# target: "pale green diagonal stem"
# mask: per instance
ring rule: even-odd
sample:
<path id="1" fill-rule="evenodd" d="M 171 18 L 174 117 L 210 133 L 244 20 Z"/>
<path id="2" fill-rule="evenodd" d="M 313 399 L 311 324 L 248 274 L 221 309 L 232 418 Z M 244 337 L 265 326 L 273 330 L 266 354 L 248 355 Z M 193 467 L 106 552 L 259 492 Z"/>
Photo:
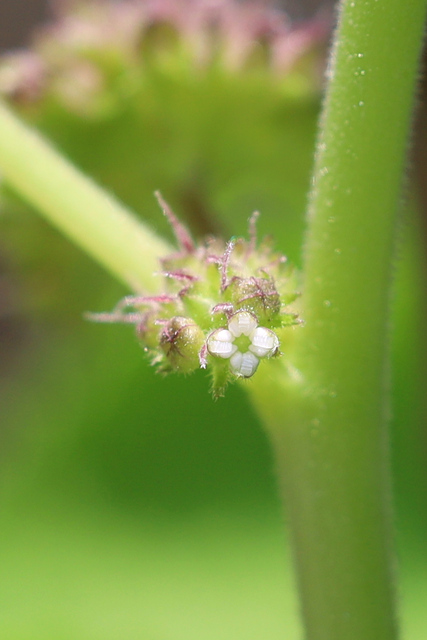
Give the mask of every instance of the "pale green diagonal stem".
<path id="1" fill-rule="evenodd" d="M 154 273 L 159 269 L 158 258 L 170 252 L 170 247 L 143 223 L 138 221 L 124 206 L 76 169 L 34 131 L 25 125 L 0 102 L 0 174 L 15 191 L 37 209 L 46 218 L 133 291 L 154 291 L 158 282 Z"/>

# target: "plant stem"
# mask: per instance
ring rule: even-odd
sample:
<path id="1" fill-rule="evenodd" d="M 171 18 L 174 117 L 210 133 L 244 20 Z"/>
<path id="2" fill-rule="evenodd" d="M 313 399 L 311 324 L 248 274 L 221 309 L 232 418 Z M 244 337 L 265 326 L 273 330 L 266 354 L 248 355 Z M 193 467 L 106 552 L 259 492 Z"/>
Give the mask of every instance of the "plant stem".
<path id="1" fill-rule="evenodd" d="M 153 274 L 159 269 L 158 258 L 171 252 L 170 247 L 145 225 L 137 220 L 125 207 L 83 175 L 50 146 L 35 132 L 26 126 L 0 102 L 0 161 L 1 175 L 18 194 L 38 209 L 40 213 L 114 275 L 135 291 L 152 291 L 156 289 L 156 278 Z"/>
<path id="2" fill-rule="evenodd" d="M 394 590 L 387 427 L 389 392 L 389 312 L 399 204 L 424 26 L 426 0 L 414 0 L 409 7 L 399 0 L 349 0 L 342 3 L 329 74 L 329 84 L 321 124 L 309 210 L 301 313 L 306 327 L 296 330 L 286 354 L 297 375 L 284 374 L 277 365 L 277 379 L 263 380 L 260 374 L 252 386 L 255 403 L 271 434 L 290 522 L 306 633 L 309 640 L 391 640 L 397 637 Z"/>

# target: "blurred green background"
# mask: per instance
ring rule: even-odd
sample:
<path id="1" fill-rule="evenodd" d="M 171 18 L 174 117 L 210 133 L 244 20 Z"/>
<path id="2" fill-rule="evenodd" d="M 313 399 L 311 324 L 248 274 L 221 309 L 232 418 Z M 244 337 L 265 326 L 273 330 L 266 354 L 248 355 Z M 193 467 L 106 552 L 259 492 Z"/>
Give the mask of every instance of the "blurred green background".
<path id="1" fill-rule="evenodd" d="M 214 403 L 204 371 L 185 377 L 160 377 L 149 367 L 130 327 L 90 324 L 83 319 L 84 312 L 109 310 L 128 292 L 3 187 L 0 214 L 0 507 L 0 637 L 6 640 L 239 640 L 302 639 L 288 547 L 268 443 L 241 385 L 230 388 L 225 398 Z M 287 75 L 270 71 L 267 47 L 258 47 L 238 70 L 227 67 L 221 54 L 208 66 L 197 70 L 178 33 L 163 23 L 144 33 L 136 58 L 110 45 L 74 47 L 64 41 L 39 40 L 36 48 L 54 71 L 35 101 L 13 95 L 23 116 L 47 134 L 76 164 L 129 205 L 161 233 L 172 237 L 152 195 L 158 188 L 197 237 L 216 231 L 228 236 L 245 234 L 250 212 L 260 209 L 259 234 L 272 233 L 278 248 L 300 266 L 306 202 L 320 102 L 320 51 L 309 47 Z M 427 624 L 425 605 L 427 594 L 426 533 L 425 264 L 424 239 L 416 197 L 409 198 L 396 269 L 396 296 L 393 306 L 393 407 L 391 440 L 404 639 L 423 640 Z M 103 81 L 87 91 L 79 83 L 77 60 L 91 63 Z"/>

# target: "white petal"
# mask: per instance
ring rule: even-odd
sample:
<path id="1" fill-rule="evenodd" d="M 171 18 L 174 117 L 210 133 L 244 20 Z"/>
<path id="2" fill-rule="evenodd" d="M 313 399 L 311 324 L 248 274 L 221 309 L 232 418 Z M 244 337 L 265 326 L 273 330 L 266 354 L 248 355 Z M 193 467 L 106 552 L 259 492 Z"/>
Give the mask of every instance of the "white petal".
<path id="1" fill-rule="evenodd" d="M 269 349 L 264 348 L 262 347 L 258 347 L 253 345 L 249 345 L 249 350 L 259 358 L 263 358 L 271 356 L 272 354 Z"/>
<path id="2" fill-rule="evenodd" d="M 257 321 L 255 317 L 250 313 L 246 311 L 239 311 L 232 316 L 229 322 L 228 327 L 233 336 L 236 337 L 243 335 L 249 336 L 257 327 Z"/>
<path id="3" fill-rule="evenodd" d="M 222 328 L 215 331 L 210 335 L 216 340 L 219 340 L 225 342 L 233 342 L 234 338 L 234 337 L 228 329 L 226 329 Z"/>
<path id="4" fill-rule="evenodd" d="M 207 347 L 210 354 L 219 357 L 228 358 L 237 351 L 237 346 L 232 343 L 234 336 L 226 329 L 218 329 L 210 335 L 207 341 Z"/>
<path id="5" fill-rule="evenodd" d="M 252 353 L 248 351 L 244 353 L 237 351 L 230 359 L 230 366 L 233 373 L 237 375 L 242 377 L 247 378 L 251 377 L 256 371 L 259 363 L 259 359 Z"/>
<path id="6" fill-rule="evenodd" d="M 269 357 L 275 354 L 279 347 L 279 340 L 276 334 L 272 331 L 264 327 L 257 327 L 252 333 L 250 337 L 252 343 L 250 347 L 249 346 L 250 351 L 259 357 Z"/>

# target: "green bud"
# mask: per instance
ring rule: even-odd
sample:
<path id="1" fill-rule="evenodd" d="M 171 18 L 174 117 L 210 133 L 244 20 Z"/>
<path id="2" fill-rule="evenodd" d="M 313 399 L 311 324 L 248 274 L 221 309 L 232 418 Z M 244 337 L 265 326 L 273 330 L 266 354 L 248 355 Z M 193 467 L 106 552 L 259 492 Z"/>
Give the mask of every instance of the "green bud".
<path id="1" fill-rule="evenodd" d="M 257 317 L 259 324 L 266 326 L 278 326 L 280 322 L 279 318 L 281 310 L 281 301 L 274 282 L 273 278 L 265 277 L 256 277 L 244 278 L 234 277 L 227 288 L 227 299 L 232 303 L 235 310 L 244 309 L 249 311 Z"/>
<path id="2" fill-rule="evenodd" d="M 167 360 L 167 364 L 164 370 L 172 370 L 184 373 L 189 373 L 200 367 L 199 357 L 199 353 L 205 341 L 205 335 L 198 325 L 191 319 L 185 317 L 177 316 L 169 320 L 163 329 L 160 339 L 160 346 Z"/>

